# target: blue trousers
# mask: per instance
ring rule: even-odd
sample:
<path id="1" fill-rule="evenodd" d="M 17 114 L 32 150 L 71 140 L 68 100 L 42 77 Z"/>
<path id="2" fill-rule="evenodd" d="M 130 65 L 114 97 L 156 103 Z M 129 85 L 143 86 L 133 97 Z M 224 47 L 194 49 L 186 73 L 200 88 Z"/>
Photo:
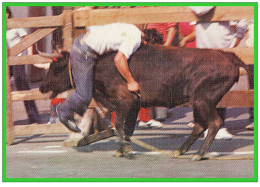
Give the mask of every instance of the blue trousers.
<path id="1" fill-rule="evenodd" d="M 94 73 L 93 70 L 96 62 L 97 56 L 96 54 L 88 45 L 80 43 L 81 38 L 85 35 L 82 35 L 76 38 L 72 46 L 71 51 L 71 56 L 70 56 L 72 72 L 76 90 L 74 93 L 59 106 L 60 112 L 61 117 L 68 120 L 73 118 L 74 112 L 83 115 L 89 104 L 92 98 Z"/>

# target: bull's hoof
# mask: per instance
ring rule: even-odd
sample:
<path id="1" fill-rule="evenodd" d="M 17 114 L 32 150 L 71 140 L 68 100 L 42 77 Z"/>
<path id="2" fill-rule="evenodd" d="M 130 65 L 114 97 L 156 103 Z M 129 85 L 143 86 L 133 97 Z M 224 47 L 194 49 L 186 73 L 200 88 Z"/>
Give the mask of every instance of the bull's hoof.
<path id="1" fill-rule="evenodd" d="M 133 159 L 134 157 L 134 155 L 130 153 L 132 152 L 131 147 L 129 143 L 130 142 L 126 142 L 124 140 L 119 150 L 118 149 L 114 155 L 116 157 L 125 157 L 129 159 Z"/>
<path id="2" fill-rule="evenodd" d="M 193 155 L 191 159 L 191 161 L 198 161 L 202 160 L 202 156 L 198 154 L 194 155 Z"/>
<path id="3" fill-rule="evenodd" d="M 124 157 L 131 160 L 136 158 L 134 154 L 130 152 L 129 153 L 125 153 Z"/>
<path id="4" fill-rule="evenodd" d="M 170 156 L 171 157 L 175 158 L 183 154 L 181 152 L 180 150 L 175 150 L 175 152 L 174 150 Z"/>
<path id="5" fill-rule="evenodd" d="M 120 149 L 115 152 L 114 156 L 117 157 L 124 157 L 124 153 L 122 147 L 120 147 Z"/>

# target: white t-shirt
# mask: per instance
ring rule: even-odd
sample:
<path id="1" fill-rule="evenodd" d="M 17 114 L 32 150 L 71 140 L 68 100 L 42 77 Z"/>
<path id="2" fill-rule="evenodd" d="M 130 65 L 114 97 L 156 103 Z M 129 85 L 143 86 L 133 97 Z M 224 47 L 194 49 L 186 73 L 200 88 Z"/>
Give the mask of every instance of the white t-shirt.
<path id="1" fill-rule="evenodd" d="M 236 35 L 235 31 L 232 27 L 228 21 L 226 22 L 218 22 L 204 23 L 200 23 L 196 25 L 196 42 L 197 48 L 233 48 L 236 42 Z"/>
<path id="2" fill-rule="evenodd" d="M 120 50 L 118 51 L 120 51 L 125 55 L 127 59 L 137 50 L 141 43 L 141 32 L 135 25 L 124 23 L 112 23 L 112 24 L 93 26 L 88 27 L 89 34 L 87 38 L 84 42 L 90 47 L 97 53 L 101 55 L 107 52 Z"/>
<path id="3" fill-rule="evenodd" d="M 198 22 L 195 29 L 196 33 L 196 47 L 199 48 L 231 48 L 235 45 L 237 38 L 242 38 L 247 29 L 247 24 L 248 26 L 247 20 L 242 20 L 238 21 L 232 21 L 210 22 Z M 211 6 L 206 7 L 208 6 L 203 7 L 199 6 L 194 6 L 196 7 L 190 7 L 190 8 L 196 15 L 201 16 L 207 13 L 212 9 L 215 7 Z"/>
<path id="4" fill-rule="evenodd" d="M 22 28 L 18 28 L 16 29 L 10 29 L 6 31 L 7 33 L 6 32 L 7 42 L 8 48 L 10 48 L 14 46 L 20 42 L 24 36 L 28 35 L 27 34 L 26 30 Z M 20 53 L 18 56 L 19 56 L 22 54 Z"/>

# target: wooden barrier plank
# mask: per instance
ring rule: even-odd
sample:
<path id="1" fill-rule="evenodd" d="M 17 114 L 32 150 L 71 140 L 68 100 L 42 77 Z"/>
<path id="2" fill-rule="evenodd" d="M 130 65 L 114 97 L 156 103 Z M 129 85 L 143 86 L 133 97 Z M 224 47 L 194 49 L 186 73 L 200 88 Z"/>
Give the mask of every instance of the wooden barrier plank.
<path id="1" fill-rule="evenodd" d="M 145 7 L 135 8 L 115 9 L 104 9 L 90 10 L 74 11 L 74 27 L 83 27 L 93 25 L 99 25 L 111 23 L 116 22 L 122 22 L 136 24 L 140 24 L 162 22 L 183 22 L 198 21 L 197 16 L 187 7 L 175 6 L 170 7 Z M 220 6 L 216 8 L 212 21 L 226 21 L 231 20 L 250 19 L 254 19 L 254 7 L 236 6 L 234 7 L 230 6 L 224 7 Z"/>
<path id="2" fill-rule="evenodd" d="M 44 37 L 53 32 L 57 28 L 47 28 L 43 29 L 39 29 L 33 33 L 26 37 L 20 42 L 14 46 L 12 48 L 8 49 L 8 56 L 16 56 L 23 51 L 34 44 L 35 43 Z"/>
<path id="3" fill-rule="evenodd" d="M 18 18 L 12 18 L 7 20 L 7 29 L 18 28 L 31 28 L 48 27 L 53 27 L 62 26 L 63 24 L 62 14 L 58 16 L 46 16 L 36 17 Z"/>
<path id="4" fill-rule="evenodd" d="M 9 67 L 6 63 L 6 72 L 7 78 L 6 76 L 7 85 L 6 83 L 7 90 L 6 90 L 7 92 L 6 97 L 7 95 L 6 102 L 6 112 L 7 110 L 6 117 L 7 121 L 6 126 L 6 143 L 7 145 L 11 145 L 14 140 L 15 136 L 14 131 L 14 127 L 12 115 L 12 107 L 11 92 L 10 75 L 9 71 Z"/>
<path id="5" fill-rule="evenodd" d="M 254 105 L 254 95 L 253 90 L 240 90 L 238 91 L 229 91 L 223 98 L 218 105 L 218 107 L 253 107 Z M 50 94 L 43 94 L 37 89 L 31 89 L 33 90 L 21 91 L 14 91 L 11 93 L 12 97 L 12 101 L 32 100 L 38 100 L 45 99 L 49 99 Z"/>
<path id="6" fill-rule="evenodd" d="M 211 21 L 228 21 L 233 20 L 250 19 L 254 19 L 254 7 L 252 6 L 217 6 L 215 10 L 214 15 Z"/>
<path id="7" fill-rule="evenodd" d="M 37 64 L 48 63 L 52 63 L 52 60 L 47 58 L 42 57 L 38 55 L 29 55 L 25 56 L 12 56 L 8 58 L 8 64 L 10 65 L 14 65 L 31 64 Z M 254 52 L 253 48 L 232 48 L 228 49 L 217 49 L 220 50 L 233 52 L 246 64 L 254 64 Z"/>
<path id="8" fill-rule="evenodd" d="M 254 91 L 252 90 L 243 90 L 239 91 L 230 91 L 225 95 L 217 106 L 218 107 L 254 107 Z"/>
<path id="9" fill-rule="evenodd" d="M 63 40 L 63 50 L 70 51 L 71 45 L 72 47 L 73 39 L 73 11 L 71 10 L 64 10 L 63 12 L 63 16 L 64 24 L 62 29 L 63 35 L 62 34 Z"/>
<path id="10" fill-rule="evenodd" d="M 68 134 L 70 131 L 62 124 L 53 124 L 49 125 L 45 124 L 32 124 L 30 125 L 20 125 L 14 126 L 14 132 L 15 136 L 24 136 L 38 134 Z"/>
<path id="11" fill-rule="evenodd" d="M 245 64 L 249 65 L 253 65 L 254 63 L 254 48 L 240 48 L 236 47 L 238 48 L 232 48 L 222 49 L 218 49 L 221 50 L 225 51 L 234 52 Z"/>
<path id="12" fill-rule="evenodd" d="M 7 63 L 10 65 L 16 65 L 33 64 L 37 64 L 52 63 L 52 60 L 48 58 L 45 58 L 39 55 L 27 55 L 25 56 L 10 56 L 8 59 Z"/>
<path id="13" fill-rule="evenodd" d="M 11 97 L 12 101 L 16 101 L 33 100 L 39 100 L 48 99 L 50 98 L 50 94 L 49 93 L 45 94 L 43 94 L 38 90 L 40 89 L 36 88 L 34 89 L 22 91 L 15 91 L 11 92 Z"/>

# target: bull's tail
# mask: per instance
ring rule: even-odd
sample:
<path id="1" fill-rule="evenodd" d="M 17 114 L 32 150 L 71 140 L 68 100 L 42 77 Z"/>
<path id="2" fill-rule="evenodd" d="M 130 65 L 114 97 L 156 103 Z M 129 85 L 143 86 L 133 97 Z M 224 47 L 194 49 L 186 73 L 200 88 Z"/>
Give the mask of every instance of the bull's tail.
<path id="1" fill-rule="evenodd" d="M 232 59 L 231 59 L 233 63 L 234 64 L 239 67 L 241 67 L 245 69 L 248 74 L 249 80 L 249 84 L 252 85 L 253 85 L 253 75 L 248 66 L 249 65 L 247 65 L 235 54 L 231 52 L 228 53 L 231 55 Z"/>

